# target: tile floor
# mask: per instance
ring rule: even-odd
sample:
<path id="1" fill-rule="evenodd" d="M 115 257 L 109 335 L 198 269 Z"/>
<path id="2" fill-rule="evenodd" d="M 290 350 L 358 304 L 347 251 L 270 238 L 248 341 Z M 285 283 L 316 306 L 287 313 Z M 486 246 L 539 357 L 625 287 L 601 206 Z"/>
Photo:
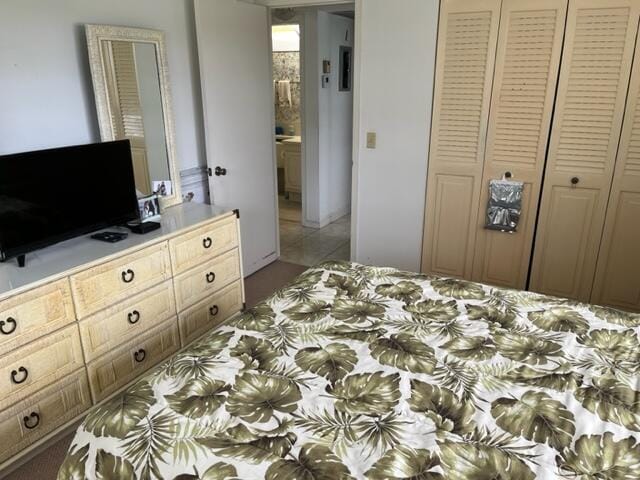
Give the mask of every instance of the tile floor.
<path id="1" fill-rule="evenodd" d="M 285 220 L 281 213 L 280 226 L 281 261 L 307 266 L 311 266 L 326 260 L 350 260 L 350 234 L 351 228 L 350 215 L 345 216 L 321 229 L 305 228 L 301 223 Z M 287 208 L 296 207 L 288 204 Z"/>

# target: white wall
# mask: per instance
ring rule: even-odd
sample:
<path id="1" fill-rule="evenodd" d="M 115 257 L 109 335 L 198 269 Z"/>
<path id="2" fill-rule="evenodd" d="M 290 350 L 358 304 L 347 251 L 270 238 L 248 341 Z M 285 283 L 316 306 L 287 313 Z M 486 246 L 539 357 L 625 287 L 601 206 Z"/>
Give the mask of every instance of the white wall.
<path id="1" fill-rule="evenodd" d="M 324 222 L 331 222 L 351 211 L 352 171 L 353 137 L 353 91 L 339 91 L 340 63 L 340 46 L 353 46 L 354 28 L 354 20 L 335 15 L 329 15 L 329 35 L 330 57 L 332 69 L 330 79 L 328 107 L 329 125 L 329 137 L 325 146 L 326 155 L 320 155 L 329 169 L 325 180 L 326 190 L 323 195 Z"/>
<path id="2" fill-rule="evenodd" d="M 120 25 L 158 29 L 165 32 L 171 85 L 173 94 L 179 168 L 186 169 L 205 164 L 201 101 L 192 0 L 2 0 L 0 6 L 0 154 L 4 154 L 35 149 L 100 141 L 83 27 L 85 23 Z"/>
<path id="3" fill-rule="evenodd" d="M 385 265 L 416 271 L 420 269 L 428 151 L 433 89 L 438 13 L 438 0 L 357 0 L 356 10 L 360 13 L 356 42 L 362 47 L 356 53 L 355 82 L 356 86 L 354 151 L 356 155 L 353 221 L 356 225 L 352 239 L 352 249 L 356 261 L 370 264 Z M 366 149 L 366 134 L 369 130 L 377 132 L 377 149 Z"/>
<path id="4" fill-rule="evenodd" d="M 341 45 L 353 46 L 353 20 L 315 9 L 304 9 L 304 21 L 302 51 L 304 86 L 304 114 L 303 152 L 305 159 L 305 197 L 306 205 L 304 224 L 313 227 L 321 227 L 350 212 L 351 194 L 353 92 L 340 92 L 338 88 L 339 64 L 339 50 Z M 330 60 L 332 67 L 329 84 L 325 89 L 321 86 L 322 64 L 323 60 Z"/>

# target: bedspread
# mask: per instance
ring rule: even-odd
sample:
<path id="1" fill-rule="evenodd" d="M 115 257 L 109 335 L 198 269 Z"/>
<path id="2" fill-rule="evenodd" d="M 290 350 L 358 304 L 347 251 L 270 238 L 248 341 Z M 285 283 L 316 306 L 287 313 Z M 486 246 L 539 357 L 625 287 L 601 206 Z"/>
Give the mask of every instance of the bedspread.
<path id="1" fill-rule="evenodd" d="M 343 262 L 330 262 L 310 269 L 262 303 L 223 324 L 152 371 L 118 397 L 92 410 L 78 429 L 58 479 L 92 478 L 240 479 L 481 479 L 640 479 L 640 315 L 524 292 L 494 288 L 469 282 Z"/>

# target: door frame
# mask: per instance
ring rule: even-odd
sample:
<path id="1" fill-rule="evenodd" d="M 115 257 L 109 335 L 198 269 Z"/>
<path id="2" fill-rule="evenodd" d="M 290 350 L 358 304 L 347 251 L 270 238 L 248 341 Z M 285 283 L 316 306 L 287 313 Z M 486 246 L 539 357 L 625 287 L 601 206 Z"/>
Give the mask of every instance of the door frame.
<path id="1" fill-rule="evenodd" d="M 358 180 L 360 160 L 360 145 L 362 136 L 360 134 L 360 91 L 362 44 L 362 12 L 363 0 L 353 0 L 354 7 L 353 68 L 353 122 L 351 184 L 351 246 L 350 259 L 355 261 L 358 257 Z M 343 0 L 240 0 L 245 2 L 263 5 L 269 10 L 268 20 L 270 34 L 272 25 L 271 16 L 271 9 L 278 8 L 313 7 L 328 5 L 337 5 L 348 3 Z M 302 187 L 303 195 L 306 190 L 306 166 L 304 110 L 304 101 L 302 101 L 300 107 L 300 123 L 302 142 Z M 280 215 L 278 210 L 277 179 L 276 177 L 276 206 L 277 254 L 280 258 Z M 305 37 L 303 24 L 300 24 L 300 76 L 304 75 L 303 49 L 302 45 Z M 272 132 L 275 132 L 275 88 L 272 95 L 273 113 Z M 273 163 L 277 173 L 278 164 L 274 140 L 273 145 Z M 303 220 L 306 216 L 306 207 L 303 196 L 302 211 Z M 269 43 L 272 54 L 273 48 L 272 36 L 269 34 Z M 273 79 L 273 53 L 270 57 L 272 77 Z M 304 81 L 301 90 L 301 97 L 304 99 L 304 86 Z"/>
<path id="2" fill-rule="evenodd" d="M 358 235 L 358 189 L 359 159 L 361 138 L 360 131 L 360 108 L 361 104 L 360 95 L 361 63 L 362 43 L 361 30 L 363 0 L 353 0 L 355 13 L 354 18 L 353 72 L 352 87 L 353 96 L 352 145 L 351 217 L 350 248 L 350 257 L 352 261 L 357 259 Z M 272 9 L 280 8 L 310 7 L 351 3 L 341 0 L 240 0 L 261 4 L 267 7 L 269 11 L 268 20 L 270 33 L 272 25 Z M 306 128 L 304 119 L 305 115 L 305 82 L 301 81 L 301 108 L 300 106 L 302 148 L 301 152 L 302 162 L 301 168 L 302 180 L 302 220 L 306 220 L 306 198 L 305 194 L 307 190 L 306 177 Z M 300 22 L 300 74 L 303 79 L 305 72 L 304 67 L 305 34 L 304 22 Z M 279 210 L 278 205 L 278 195 L 276 194 L 276 206 L 277 254 L 280 258 Z M 273 76 L 273 52 L 272 35 L 269 39 L 270 53 L 270 62 Z M 273 118 L 272 131 L 275 132 L 275 92 L 273 92 Z M 273 157 L 274 167 L 277 173 L 277 159 L 274 140 Z M 277 174 L 276 175 L 276 191 L 277 193 Z"/>

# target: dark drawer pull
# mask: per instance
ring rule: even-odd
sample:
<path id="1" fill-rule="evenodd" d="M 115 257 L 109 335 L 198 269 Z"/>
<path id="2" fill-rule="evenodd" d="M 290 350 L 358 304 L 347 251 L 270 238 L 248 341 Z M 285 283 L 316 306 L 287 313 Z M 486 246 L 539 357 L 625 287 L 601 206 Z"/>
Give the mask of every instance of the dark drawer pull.
<path id="1" fill-rule="evenodd" d="M 23 417 L 23 422 L 26 428 L 29 429 L 33 429 L 37 427 L 39 425 L 40 421 L 40 417 L 38 413 L 34 412 L 33 412 L 28 416 Z M 34 419 L 33 423 L 30 419 Z"/>
<path id="2" fill-rule="evenodd" d="M 128 313 L 128 322 L 131 324 L 135 324 L 139 321 L 140 317 L 140 315 L 139 311 L 135 310 L 131 311 L 133 312 Z"/>
<path id="3" fill-rule="evenodd" d="M 16 329 L 17 327 L 17 323 L 15 319 L 11 317 L 8 317 L 5 322 L 5 320 L 0 321 L 0 332 L 5 335 L 9 335 L 13 333 Z M 13 326 L 9 329 L 5 329 L 5 324 L 10 324 Z"/>
<path id="4" fill-rule="evenodd" d="M 12 369 L 11 376 L 13 383 L 18 384 L 24 383 L 27 379 L 29 374 L 27 368 L 20 366 L 17 371 Z M 19 372 L 23 374 L 22 379 L 18 380 L 16 377 L 17 377 Z"/>
<path id="5" fill-rule="evenodd" d="M 126 269 L 128 270 L 122 272 L 121 274 L 123 282 L 128 283 L 132 282 L 134 280 L 135 274 L 133 270 L 129 269 Z"/>
<path id="6" fill-rule="evenodd" d="M 209 237 L 207 237 L 203 239 L 203 247 L 206 249 L 210 248 L 212 245 L 212 239 Z"/>
<path id="7" fill-rule="evenodd" d="M 135 361 L 139 363 L 143 361 L 146 357 L 146 352 L 144 349 L 140 349 L 134 353 L 134 357 Z"/>
<path id="8" fill-rule="evenodd" d="M 213 305 L 209 310 L 210 314 L 215 317 L 219 312 L 219 308 L 217 305 Z"/>
<path id="9" fill-rule="evenodd" d="M 580 181 L 579 177 L 573 177 L 572 179 L 571 177 L 571 181 L 570 179 L 572 185 L 577 185 Z"/>
<path id="10" fill-rule="evenodd" d="M 207 283 L 213 283 L 215 279 L 216 276 L 214 272 L 210 272 L 206 274 L 206 277 Z"/>

